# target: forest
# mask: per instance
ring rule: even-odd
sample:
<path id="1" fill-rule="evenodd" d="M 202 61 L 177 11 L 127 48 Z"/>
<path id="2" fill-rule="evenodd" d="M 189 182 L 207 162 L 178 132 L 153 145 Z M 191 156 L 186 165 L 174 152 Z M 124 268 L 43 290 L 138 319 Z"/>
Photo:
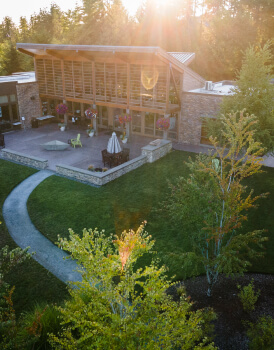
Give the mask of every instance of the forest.
<path id="1" fill-rule="evenodd" d="M 16 42 L 24 43 L 105 45 L 158 46 L 170 52 L 195 52 L 196 58 L 192 65 L 192 69 L 208 80 L 217 81 L 221 80 L 234 79 L 241 66 L 244 51 L 251 45 L 262 45 L 273 37 L 274 29 L 274 2 L 270 0 L 173 0 L 166 2 L 160 2 L 156 0 L 145 0 L 139 8 L 134 16 L 130 16 L 120 0 L 82 0 L 80 5 L 65 12 L 53 2 L 48 9 L 40 9 L 40 13 L 35 13 L 28 19 L 21 16 L 19 25 L 15 24 L 10 17 L 4 17 L 0 25 L 0 75 L 8 75 L 14 72 L 33 70 L 33 59 L 16 51 Z"/>

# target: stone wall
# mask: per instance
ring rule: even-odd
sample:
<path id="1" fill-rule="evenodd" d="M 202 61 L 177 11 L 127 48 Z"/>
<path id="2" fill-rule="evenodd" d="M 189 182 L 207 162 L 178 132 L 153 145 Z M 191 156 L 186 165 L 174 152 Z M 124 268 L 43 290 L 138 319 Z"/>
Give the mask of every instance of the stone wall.
<path id="1" fill-rule="evenodd" d="M 171 151 L 172 147 L 172 142 L 167 140 L 161 139 L 159 139 L 159 144 L 154 146 L 149 144 L 149 145 L 142 147 L 142 155 L 143 155 L 147 157 L 147 162 L 151 163 L 159 159 L 164 156 Z"/>
<path id="2" fill-rule="evenodd" d="M 28 156 L 24 154 L 12 150 L 6 149 L 2 149 L 1 154 L 2 158 L 6 160 L 14 161 L 14 162 L 22 164 L 39 169 L 44 169 L 48 167 L 48 161 L 44 159 L 36 157 Z"/>
<path id="3" fill-rule="evenodd" d="M 129 172 L 141 166 L 147 162 L 147 156 L 142 155 L 105 172 L 93 172 L 65 165 L 56 165 L 56 170 L 57 174 L 85 183 L 94 185 L 101 186 Z"/>
<path id="4" fill-rule="evenodd" d="M 19 113 L 20 117 L 25 117 L 25 126 L 27 127 L 31 127 L 31 119 L 33 118 L 40 117 L 41 115 L 41 111 L 39 95 L 38 84 L 37 82 L 32 82 L 30 83 L 23 83 L 17 84 L 16 88 L 17 90 L 17 97 L 19 109 Z"/>
<path id="5" fill-rule="evenodd" d="M 201 135 L 202 117 L 213 117 L 218 114 L 223 97 L 224 96 L 217 95 L 205 94 L 188 92 L 184 92 L 182 96 L 182 106 L 180 116 L 179 125 L 179 129 L 178 142 L 191 144 L 196 145 L 200 144 Z"/>

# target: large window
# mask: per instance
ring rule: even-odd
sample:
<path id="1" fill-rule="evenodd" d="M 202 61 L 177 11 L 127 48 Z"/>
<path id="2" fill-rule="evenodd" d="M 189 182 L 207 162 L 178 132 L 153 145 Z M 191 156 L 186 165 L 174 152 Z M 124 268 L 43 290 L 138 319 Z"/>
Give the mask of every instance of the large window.
<path id="1" fill-rule="evenodd" d="M 18 108 L 16 99 L 16 95 L 12 94 L 8 95 L 4 95 L 0 96 L 0 131 L 4 131 L 12 128 L 12 124 L 19 121 Z"/>
<path id="2" fill-rule="evenodd" d="M 131 121 L 132 127 L 132 132 L 137 133 L 141 133 L 141 112 L 136 111 L 132 111 L 132 123 Z"/>
<path id="3" fill-rule="evenodd" d="M 207 118 L 202 118 L 201 135 L 200 143 L 202 144 L 211 145 L 211 141 L 210 143 L 209 138 L 207 128 L 206 126 L 207 122 Z M 216 118 L 211 118 L 214 119 Z"/>

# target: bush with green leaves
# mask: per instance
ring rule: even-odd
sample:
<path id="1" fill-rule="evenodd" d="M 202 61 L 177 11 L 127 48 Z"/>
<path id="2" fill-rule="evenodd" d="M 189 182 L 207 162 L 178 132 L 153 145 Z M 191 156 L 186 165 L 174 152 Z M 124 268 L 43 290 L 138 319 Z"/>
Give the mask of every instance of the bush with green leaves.
<path id="1" fill-rule="evenodd" d="M 238 296 L 243 306 L 244 311 L 249 312 L 253 311 L 255 309 L 255 305 L 258 299 L 260 294 L 260 290 L 259 289 L 256 293 L 254 289 L 254 280 L 252 279 L 251 283 L 250 283 L 246 286 L 243 287 L 239 285 L 237 286 L 240 291 L 238 294 Z"/>
<path id="2" fill-rule="evenodd" d="M 247 332 L 248 337 L 250 341 L 249 346 L 250 350 L 273 350 L 274 348 L 274 319 L 269 316 L 264 315 L 260 317 L 258 321 L 255 324 L 249 323 L 249 327 L 250 327 Z"/>
<path id="3" fill-rule="evenodd" d="M 5 277 L 8 272 L 17 265 L 27 259 L 31 256 L 28 252 L 28 248 L 23 250 L 20 247 L 10 250 L 8 246 L 4 246 L 0 251 L 0 343 L 1 349 L 12 349 L 16 348 L 17 344 L 16 337 L 18 330 L 18 323 L 16 318 L 15 311 L 13 306 L 12 295 L 14 291 L 15 287 L 10 288 L 9 284 L 5 281 Z"/>
<path id="4" fill-rule="evenodd" d="M 104 233 L 97 230 L 84 230 L 82 238 L 71 230 L 69 240 L 59 238 L 60 247 L 70 253 L 72 258 L 78 262 L 83 281 L 73 283 L 74 288 L 69 289 L 71 297 L 60 310 L 62 317 L 63 331 L 57 336 L 51 335 L 51 343 L 54 348 L 61 349 L 105 349 L 121 349 L 125 350 L 150 349 L 216 349 L 208 336 L 212 328 L 211 321 L 216 317 L 211 310 L 205 310 L 191 311 L 191 303 L 182 295 L 178 304 L 165 291 L 172 285 L 166 276 L 166 268 L 157 266 L 157 261 L 153 260 L 149 266 L 136 268 L 136 263 L 140 257 L 151 252 L 154 242 L 144 230 L 144 224 L 136 231 L 123 232 L 120 237 L 111 235 L 107 238 Z"/>
<path id="5" fill-rule="evenodd" d="M 41 304 L 36 304 L 33 310 L 25 312 L 21 315 L 19 324 L 20 326 L 18 330 L 16 339 L 20 349 L 52 349 L 48 341 L 48 333 L 57 334 L 61 330 L 60 319 L 59 317 L 60 315 L 58 308 L 53 305 Z"/>

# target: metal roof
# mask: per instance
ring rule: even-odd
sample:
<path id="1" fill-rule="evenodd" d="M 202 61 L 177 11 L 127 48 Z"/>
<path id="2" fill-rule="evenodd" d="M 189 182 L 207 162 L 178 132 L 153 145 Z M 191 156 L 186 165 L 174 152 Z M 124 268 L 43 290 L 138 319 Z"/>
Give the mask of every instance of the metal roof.
<path id="1" fill-rule="evenodd" d="M 12 75 L 6 76 L 0 76 L 0 83 L 15 82 L 20 83 L 18 84 L 25 83 L 34 82 L 36 81 L 35 76 L 35 72 L 21 72 L 17 73 L 13 73 Z"/>
<path id="2" fill-rule="evenodd" d="M 195 53 L 187 52 L 169 52 L 167 53 L 176 59 L 180 62 L 186 65 L 189 65 L 195 57 Z"/>

